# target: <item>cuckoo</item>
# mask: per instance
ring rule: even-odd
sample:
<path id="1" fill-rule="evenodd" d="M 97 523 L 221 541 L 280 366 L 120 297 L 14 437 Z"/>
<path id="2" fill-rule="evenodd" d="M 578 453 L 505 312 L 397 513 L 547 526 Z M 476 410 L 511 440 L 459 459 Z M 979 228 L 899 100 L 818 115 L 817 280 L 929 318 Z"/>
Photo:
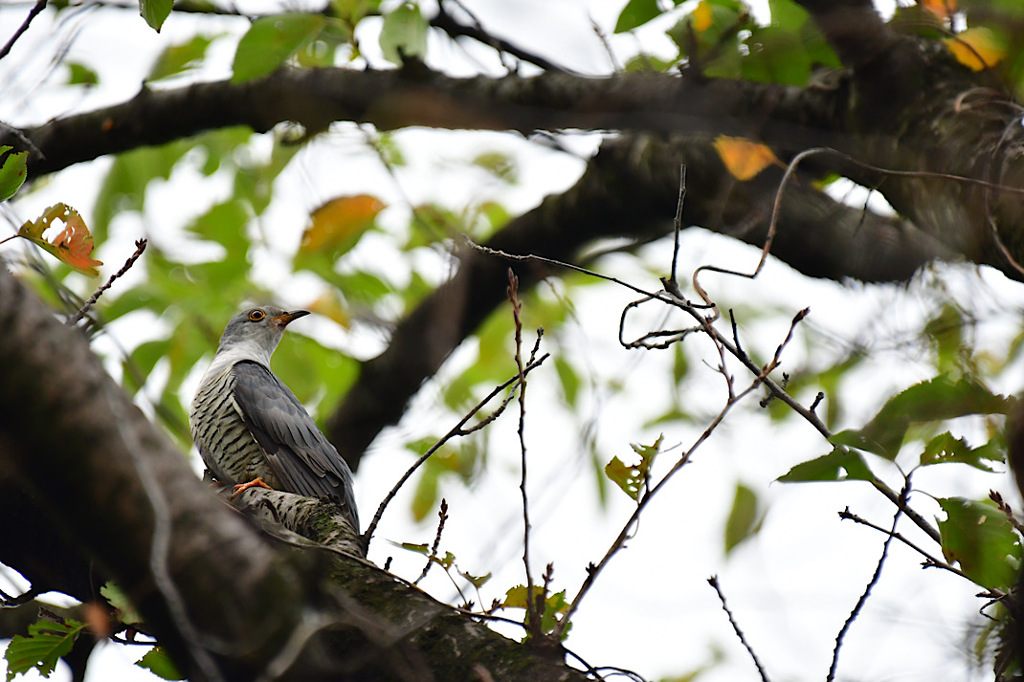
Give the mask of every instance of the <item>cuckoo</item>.
<path id="1" fill-rule="evenodd" d="M 272 306 L 260 306 L 241 312 L 229 321 L 221 337 L 217 351 L 196 392 L 189 415 L 192 435 L 206 466 L 219 482 L 236 486 L 236 493 L 255 485 L 306 496 L 327 498 L 341 505 L 357 533 L 359 529 L 350 469 L 341 456 L 321 432 L 294 394 L 270 369 L 270 360 L 289 323 L 310 313 L 302 310 L 289 312 Z"/>

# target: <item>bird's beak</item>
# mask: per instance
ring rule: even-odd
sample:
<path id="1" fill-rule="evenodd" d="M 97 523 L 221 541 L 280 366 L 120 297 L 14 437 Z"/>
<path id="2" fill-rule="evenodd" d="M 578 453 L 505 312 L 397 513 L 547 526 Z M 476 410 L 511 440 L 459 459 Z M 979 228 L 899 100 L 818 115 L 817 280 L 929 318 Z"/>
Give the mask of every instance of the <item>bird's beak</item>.
<path id="1" fill-rule="evenodd" d="M 272 323 L 277 326 L 284 327 L 294 320 L 310 314 L 310 312 L 305 310 L 298 310 L 289 312 L 270 319 Z"/>

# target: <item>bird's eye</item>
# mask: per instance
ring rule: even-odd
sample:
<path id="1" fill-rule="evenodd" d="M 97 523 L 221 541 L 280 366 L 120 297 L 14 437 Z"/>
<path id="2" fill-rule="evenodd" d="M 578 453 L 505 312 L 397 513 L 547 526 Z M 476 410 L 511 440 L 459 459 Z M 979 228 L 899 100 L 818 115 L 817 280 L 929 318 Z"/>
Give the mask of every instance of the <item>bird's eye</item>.
<path id="1" fill-rule="evenodd" d="M 248 319 L 254 322 L 258 322 L 264 319 L 266 315 L 264 311 L 260 309 L 255 309 L 249 312 Z"/>

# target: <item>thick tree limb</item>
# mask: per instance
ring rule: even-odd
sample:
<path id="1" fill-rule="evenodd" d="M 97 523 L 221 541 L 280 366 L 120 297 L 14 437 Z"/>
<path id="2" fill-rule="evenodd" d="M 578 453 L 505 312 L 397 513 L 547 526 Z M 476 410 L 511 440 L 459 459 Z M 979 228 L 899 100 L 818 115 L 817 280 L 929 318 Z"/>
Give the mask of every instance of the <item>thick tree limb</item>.
<path id="1" fill-rule="evenodd" d="M 51 534 L 55 543 L 64 543 L 71 571 L 91 562 L 103 575 L 113 577 L 141 610 L 148 626 L 192 680 L 252 680 L 267 677 L 301 680 L 471 679 L 475 669 L 502 680 L 567 680 L 584 678 L 560 662 L 532 652 L 407 586 L 361 560 L 318 551 L 286 549 L 275 545 L 199 483 L 181 456 L 107 376 L 78 331 L 66 327 L 5 269 L 0 272 L 0 366 L 5 367 L 0 401 L 0 517 L 19 521 L 6 525 L 0 560 L 35 580 L 36 548 Z M 42 580 L 83 590 L 72 595 L 90 600 L 90 576 L 62 576 L 60 563 Z M 336 537 L 331 525 L 308 524 Z M 29 495 L 13 499 L 5 493 L 24 489 Z M 12 505 L 22 506 L 23 516 L 11 517 Z M 296 518 L 310 520 L 303 511 Z"/>
<path id="2" fill-rule="evenodd" d="M 71 115 L 22 131 L 41 153 L 30 155 L 29 176 L 35 177 L 108 154 L 178 140 L 207 130 L 243 125 L 261 133 L 284 121 L 299 122 L 312 132 L 323 131 L 333 121 L 367 122 L 382 130 L 419 126 L 453 129 L 510 130 L 526 134 L 545 129 L 627 130 L 678 133 L 770 135 L 794 150 L 837 141 L 820 133 L 836 129 L 828 123 L 832 93 L 731 80 L 693 80 L 665 74 L 637 74 L 607 78 L 585 78 L 562 73 L 548 73 L 537 77 L 453 78 L 420 67 L 393 71 L 356 71 L 345 69 L 283 69 L 261 79 L 238 84 L 227 81 L 196 84 L 181 88 L 155 91 L 145 88 L 127 102 L 87 113 Z M 8 132 L 0 141 L 20 149 L 25 146 Z"/>

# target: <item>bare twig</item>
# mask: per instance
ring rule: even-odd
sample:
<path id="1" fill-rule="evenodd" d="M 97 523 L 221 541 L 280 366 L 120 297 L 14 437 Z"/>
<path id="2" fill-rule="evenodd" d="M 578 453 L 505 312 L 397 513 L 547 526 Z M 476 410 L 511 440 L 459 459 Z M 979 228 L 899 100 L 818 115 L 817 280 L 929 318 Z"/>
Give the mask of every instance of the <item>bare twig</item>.
<path id="1" fill-rule="evenodd" d="M 448 517 L 448 506 L 445 498 L 441 498 L 440 507 L 438 513 L 439 520 L 434 541 L 430 549 L 427 561 L 419 577 L 412 583 L 417 584 L 425 578 L 436 558 L 444 527 Z"/>
<path id="2" fill-rule="evenodd" d="M 475 14 L 468 9 L 463 3 L 456 0 L 454 4 L 469 17 L 473 25 L 469 27 L 455 19 L 447 10 L 443 2 L 438 2 L 438 13 L 430 20 L 430 25 L 441 30 L 453 39 L 461 36 L 470 38 L 488 46 L 500 53 L 506 53 L 524 62 L 531 63 L 545 71 L 560 72 L 570 74 L 576 73 L 547 59 L 496 36 L 485 30 Z"/>
<path id="3" fill-rule="evenodd" d="M 42 589 L 32 586 L 24 593 L 17 595 L 9 595 L 0 589 L 0 608 L 7 608 L 16 607 L 31 601 L 44 591 Z"/>
<path id="4" fill-rule="evenodd" d="M 892 527 L 883 544 L 882 551 L 872 576 L 854 607 L 837 635 L 830 668 L 826 680 L 830 682 L 835 679 L 839 655 L 845 637 L 852 624 L 863 608 L 873 588 L 880 578 L 883 567 L 887 558 L 888 549 L 896 531 L 897 525 L 903 510 L 898 506 L 893 518 Z M 909 476 L 900 494 L 900 500 L 905 504 L 909 496 L 910 483 Z"/>
<path id="5" fill-rule="evenodd" d="M 722 409 L 712 420 L 702 433 L 680 457 L 673 466 L 658 483 L 640 498 L 637 505 L 600 561 L 596 564 L 590 564 L 587 569 L 587 576 L 553 632 L 553 635 L 560 638 L 582 600 L 592 587 L 597 578 L 613 557 L 624 547 L 641 515 L 655 495 L 662 490 L 678 471 L 689 462 L 692 455 L 711 435 L 723 420 L 733 406 L 760 384 L 756 379 L 748 388 L 736 396 L 730 398 Z"/>
<path id="6" fill-rule="evenodd" d="M 695 319 L 716 342 L 721 344 L 764 384 L 775 397 L 786 404 L 812 426 L 827 440 L 834 435 L 817 414 L 802 405 L 769 376 L 762 376 L 762 368 L 758 366 L 739 348 L 714 327 L 702 311 L 715 307 L 713 303 L 707 306 L 691 303 L 668 289 L 654 294 L 628 282 L 569 263 L 541 256 L 509 254 L 502 251 L 481 246 L 467 240 L 471 247 L 485 253 L 519 261 L 536 261 L 574 271 L 617 284 L 642 295 L 647 300 L 657 300 L 681 309 Z M 900 503 L 898 493 L 877 477 L 873 477 L 868 482 L 895 505 L 903 509 L 903 513 L 935 541 L 942 542 L 938 530 L 916 511 Z M 819 151 L 835 151 L 829 149 Z"/>
<path id="7" fill-rule="evenodd" d="M 4 46 L 0 50 L 0 59 L 6 57 L 11 50 L 18 39 L 26 32 L 34 18 L 47 6 L 47 0 L 37 0 L 24 21 Z"/>
<path id="8" fill-rule="evenodd" d="M 686 193 L 686 165 L 680 165 L 680 181 L 676 211 L 673 222 L 674 228 L 674 237 L 673 254 L 670 272 L 670 280 L 677 283 L 677 271 L 678 255 L 680 247 L 680 240 L 682 217 Z"/>
<path id="9" fill-rule="evenodd" d="M 731 611 L 728 606 L 724 595 L 719 585 L 717 576 L 712 575 L 707 582 L 713 587 L 717 594 L 721 603 L 723 609 L 738 638 L 749 654 L 753 661 L 763 682 L 769 682 L 769 678 L 766 672 L 754 651 L 746 639 L 744 634 L 735 620 Z"/>
<path id="10" fill-rule="evenodd" d="M 521 303 L 518 299 L 518 288 L 519 280 L 510 266 L 508 270 L 508 284 L 507 292 L 512 308 L 515 331 L 515 360 L 518 371 L 518 399 L 520 407 L 518 429 L 521 458 L 521 474 L 520 487 L 522 502 L 523 524 L 523 559 L 526 581 L 526 609 L 529 634 L 538 639 L 542 636 L 541 619 L 541 610 L 534 602 L 534 587 L 529 555 L 531 526 L 529 517 L 527 483 L 527 459 L 524 429 L 526 406 L 525 402 L 526 380 L 522 355 L 522 340 Z"/>
<path id="11" fill-rule="evenodd" d="M 414 462 L 393 487 L 382 501 L 362 538 L 365 546 L 368 547 L 377 526 L 385 510 L 400 489 L 418 468 L 441 447 L 454 437 L 465 435 L 475 430 L 479 425 L 467 429 L 463 428 L 481 409 L 503 390 L 518 382 L 519 378 L 518 374 L 497 386 L 480 401 L 451 429 Z M 524 375 L 543 364 L 550 355 L 544 354 L 534 362 L 527 365 L 523 371 Z M 493 420 L 494 414 L 482 420 L 488 423 Z M 507 399 L 499 409 L 503 409 L 509 401 Z"/>
<path id="12" fill-rule="evenodd" d="M 917 552 L 925 558 L 923 565 L 927 567 L 935 567 L 944 569 L 972 582 L 974 582 L 959 569 L 945 561 L 938 559 L 898 532 L 894 532 L 879 526 L 851 512 L 847 508 L 838 514 L 842 520 L 850 520 L 891 536 Z M 904 505 L 899 505 L 905 515 L 908 508 Z"/>
<path id="13" fill-rule="evenodd" d="M 96 290 L 90 298 L 66 323 L 69 327 L 75 325 L 91 308 L 98 300 L 100 296 L 108 290 L 112 285 L 114 281 L 124 275 L 134 264 L 141 256 L 145 250 L 149 240 L 145 238 L 135 241 L 136 250 L 126 261 L 122 267 L 115 273 L 111 275 L 105 283 Z"/>
<path id="14" fill-rule="evenodd" d="M 1012 507 L 1005 501 L 1000 493 L 994 490 L 989 490 L 989 497 L 997 506 L 1001 512 L 1005 515 L 1010 523 L 1018 533 L 1024 536 L 1024 525 L 1013 512 Z"/>

